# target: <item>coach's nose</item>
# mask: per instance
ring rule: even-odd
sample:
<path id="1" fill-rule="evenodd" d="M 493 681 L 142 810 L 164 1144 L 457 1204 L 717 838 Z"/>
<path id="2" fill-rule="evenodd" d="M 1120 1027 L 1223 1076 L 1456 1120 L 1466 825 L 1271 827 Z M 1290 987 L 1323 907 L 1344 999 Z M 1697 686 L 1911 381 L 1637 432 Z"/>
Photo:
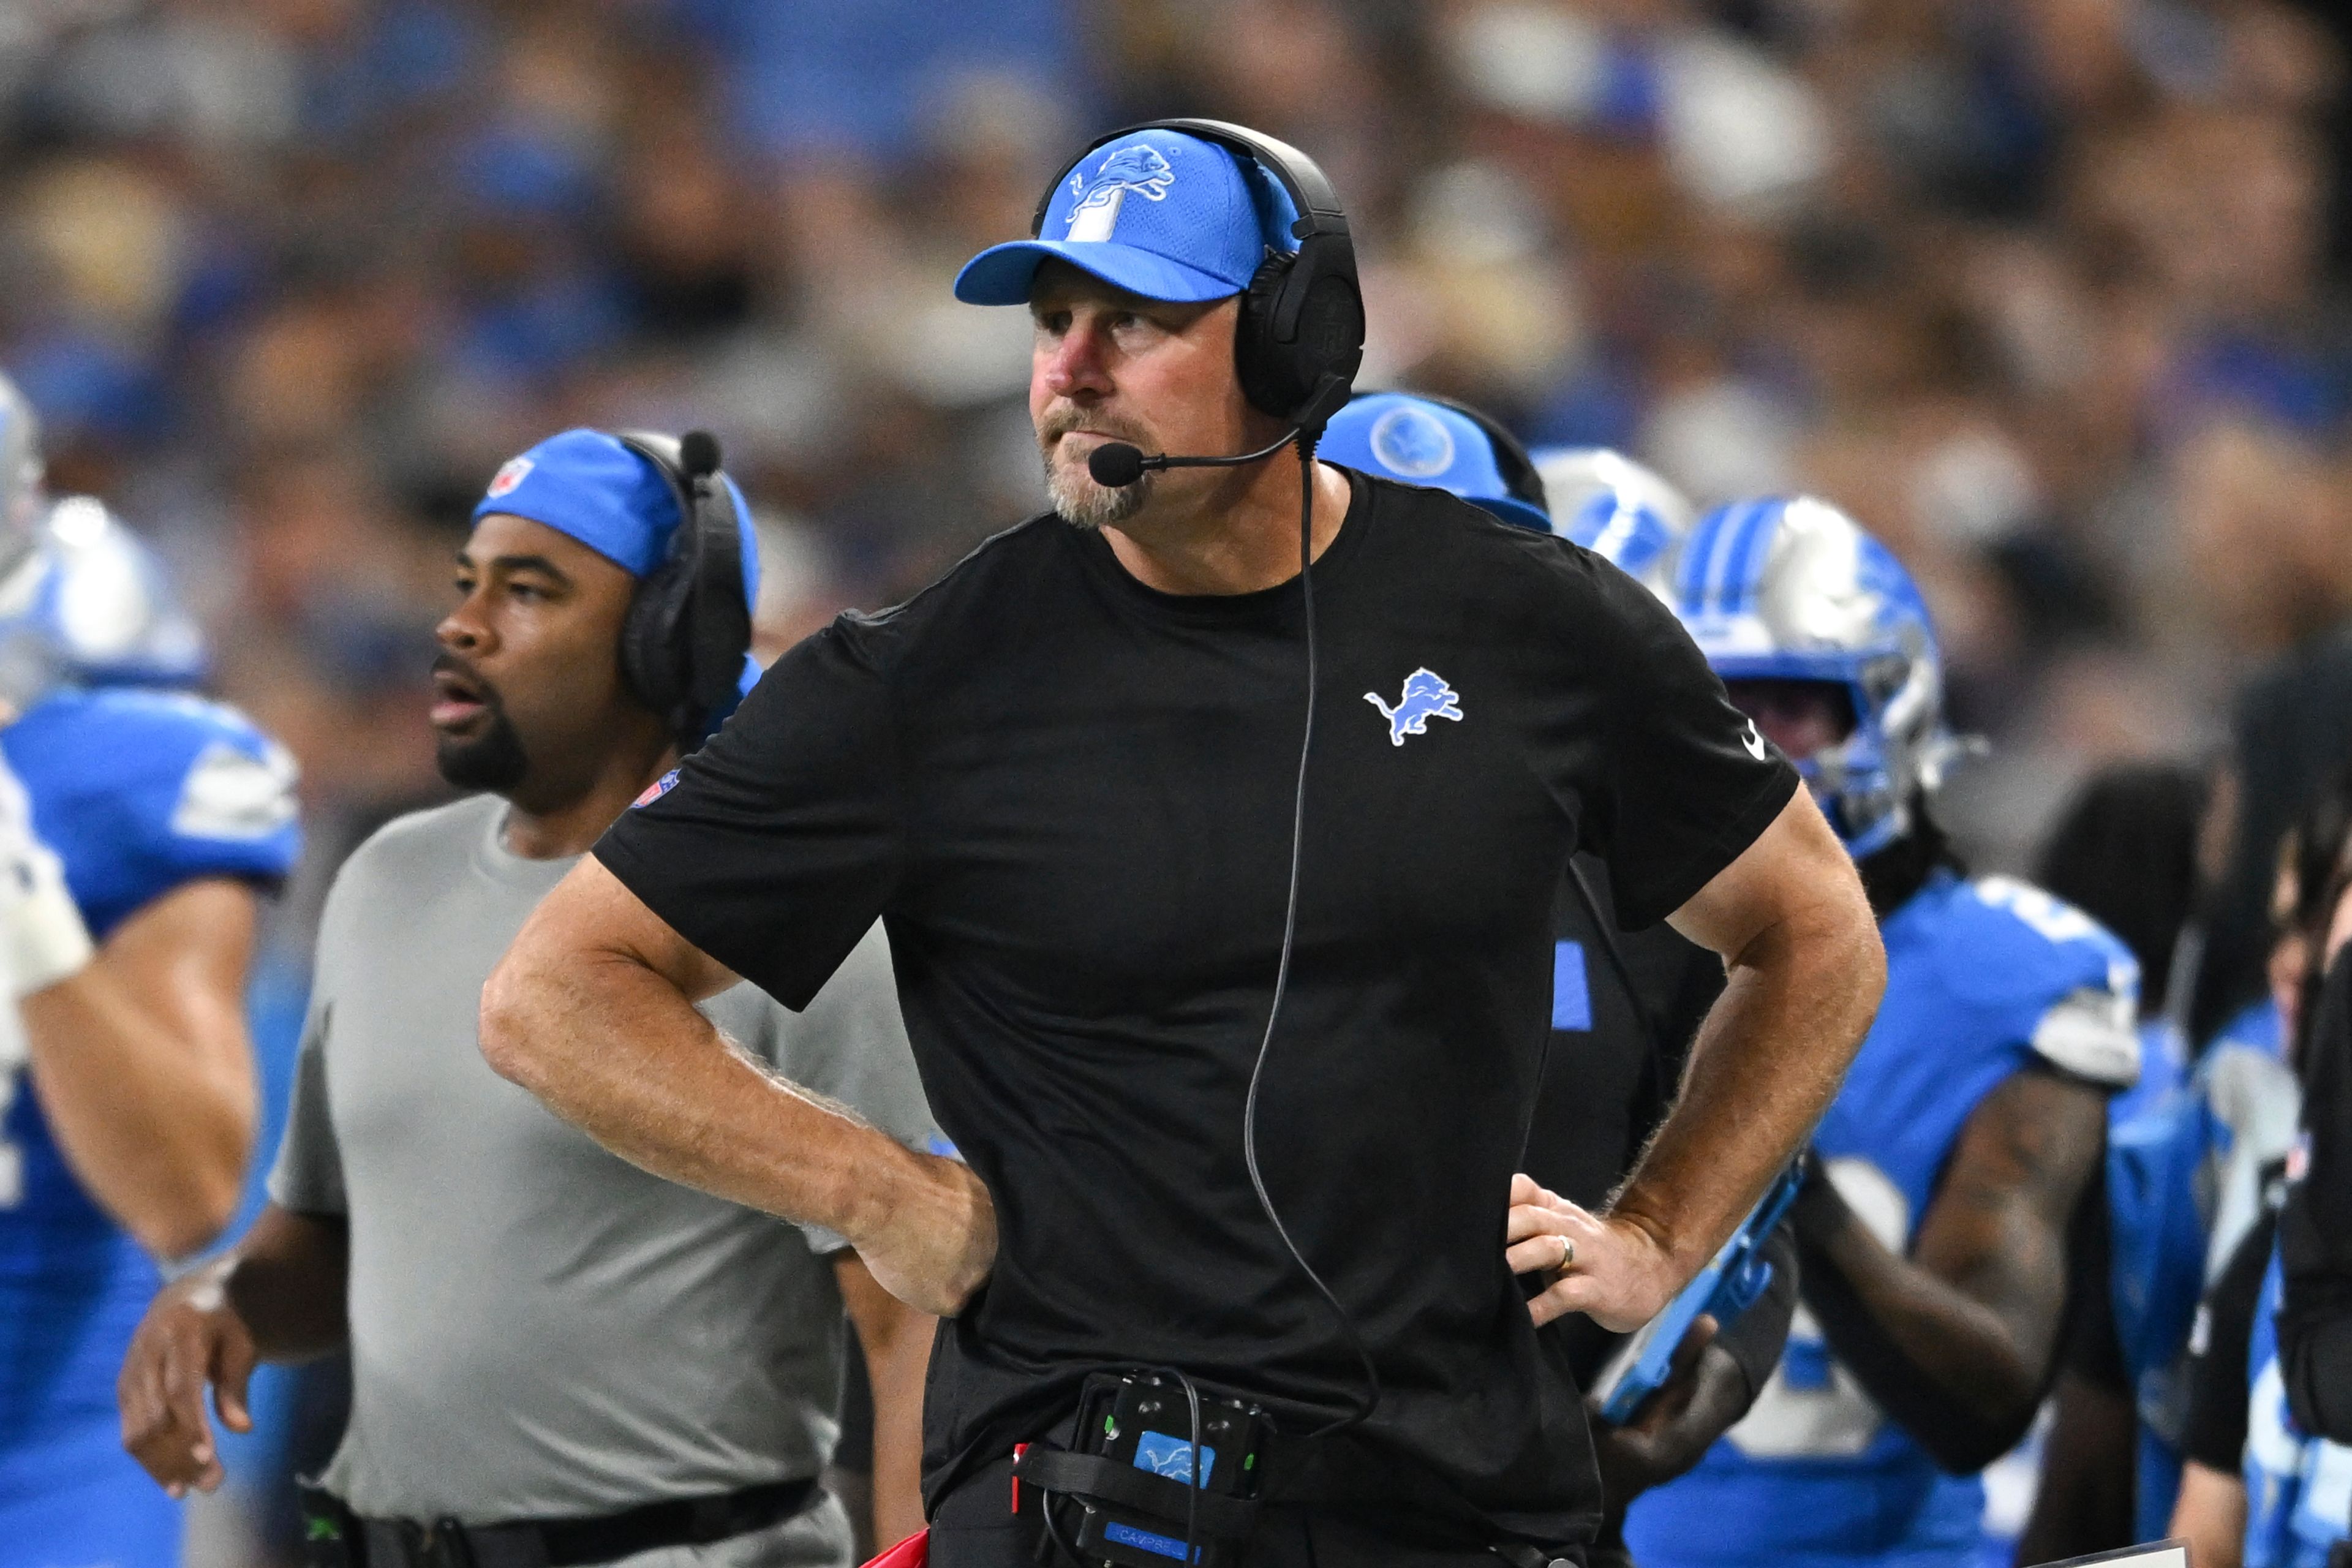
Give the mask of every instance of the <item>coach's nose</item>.
<path id="1" fill-rule="evenodd" d="M 1044 389 L 1053 396 L 1083 403 L 1101 399 L 1116 389 L 1108 370 L 1108 329 L 1100 322 L 1082 314 L 1058 338 L 1040 345 L 1038 373 Z"/>

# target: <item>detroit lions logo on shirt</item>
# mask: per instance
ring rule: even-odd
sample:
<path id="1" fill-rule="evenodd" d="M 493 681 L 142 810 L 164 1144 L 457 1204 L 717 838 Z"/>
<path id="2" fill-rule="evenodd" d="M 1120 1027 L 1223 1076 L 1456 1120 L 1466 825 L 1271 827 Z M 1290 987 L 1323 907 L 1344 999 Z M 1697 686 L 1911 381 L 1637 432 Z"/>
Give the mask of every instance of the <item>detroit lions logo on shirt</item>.
<path id="1" fill-rule="evenodd" d="M 1464 717 L 1457 694 L 1441 676 L 1423 667 L 1407 676 L 1398 704 L 1391 709 L 1375 691 L 1363 694 L 1388 721 L 1391 745 L 1402 747 L 1407 735 L 1424 735 L 1429 719 L 1439 718 L 1458 721 Z"/>
<path id="2" fill-rule="evenodd" d="M 1074 173 L 1072 188 L 1081 195 L 1068 215 L 1069 241 L 1099 242 L 1110 239 L 1128 193 L 1133 191 L 1154 202 L 1165 199 L 1175 174 L 1165 156 L 1149 145 L 1130 144 L 1113 151 L 1089 181 Z"/>

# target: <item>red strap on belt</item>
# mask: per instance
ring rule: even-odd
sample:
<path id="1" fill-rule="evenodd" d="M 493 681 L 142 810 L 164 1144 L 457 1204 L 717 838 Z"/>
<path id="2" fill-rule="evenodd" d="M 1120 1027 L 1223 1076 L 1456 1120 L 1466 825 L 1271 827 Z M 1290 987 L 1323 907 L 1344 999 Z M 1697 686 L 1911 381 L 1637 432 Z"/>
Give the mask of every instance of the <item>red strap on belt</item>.
<path id="1" fill-rule="evenodd" d="M 928 1542 L 929 1530 L 925 1529 L 907 1537 L 866 1563 L 864 1568 L 926 1568 L 928 1558 Z"/>

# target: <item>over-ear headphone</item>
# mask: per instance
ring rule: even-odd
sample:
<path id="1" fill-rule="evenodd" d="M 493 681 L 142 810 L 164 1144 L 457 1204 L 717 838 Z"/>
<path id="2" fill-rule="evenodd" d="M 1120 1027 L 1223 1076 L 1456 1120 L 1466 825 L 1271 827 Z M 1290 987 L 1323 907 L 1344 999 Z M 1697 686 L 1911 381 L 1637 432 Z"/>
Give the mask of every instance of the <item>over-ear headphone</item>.
<path id="1" fill-rule="evenodd" d="M 615 439 L 653 466 L 671 489 L 681 511 L 666 560 L 637 584 L 625 624 L 621 645 L 623 675 L 632 691 L 669 724 L 683 753 L 702 742 L 714 715 L 726 713 L 735 700 L 751 636 L 751 610 L 742 564 L 743 524 L 719 463 L 719 445 L 708 432 L 694 429 L 678 438 L 654 432 L 615 431 Z"/>
<path id="2" fill-rule="evenodd" d="M 1487 437 L 1496 462 L 1497 470 L 1510 499 L 1527 504 L 1549 516 L 1549 507 L 1544 483 L 1528 450 L 1519 438 L 1488 414 L 1471 405 L 1436 394 L 1416 393 L 1412 395 L 1424 401 L 1439 405 L 1472 421 Z"/>
<path id="3" fill-rule="evenodd" d="M 1261 265 L 1244 296 L 1234 344 L 1240 388 L 1254 408 L 1315 432 L 1347 401 L 1362 358 L 1365 320 L 1348 220 L 1328 178 L 1311 158 L 1286 143 L 1227 121 L 1181 118 L 1142 122 L 1098 138 L 1062 167 L 1045 188 L 1033 216 L 1031 237 L 1040 237 L 1047 211 L 1063 181 L 1097 148 L 1139 132 L 1167 129 L 1207 141 L 1267 171 L 1283 188 L 1298 216 L 1290 231 L 1299 243 L 1296 251 L 1273 251 Z"/>

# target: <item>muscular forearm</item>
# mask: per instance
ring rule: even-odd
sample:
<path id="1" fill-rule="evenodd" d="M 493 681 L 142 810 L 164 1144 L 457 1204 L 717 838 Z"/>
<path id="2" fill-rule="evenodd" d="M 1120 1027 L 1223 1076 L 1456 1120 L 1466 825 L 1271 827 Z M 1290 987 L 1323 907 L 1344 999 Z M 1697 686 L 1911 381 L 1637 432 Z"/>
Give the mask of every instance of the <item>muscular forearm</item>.
<path id="1" fill-rule="evenodd" d="M 32 1085 L 45 1116 L 78 1180 L 100 1205 L 150 1250 L 164 1258 L 181 1257 L 212 1241 L 234 1215 L 252 1141 L 256 1110 L 250 1076 L 225 1065 L 244 1057 L 241 1023 L 230 1017 L 214 1025 L 241 1037 L 227 1052 L 195 1051 L 131 996 L 103 960 L 24 999 Z"/>
<path id="2" fill-rule="evenodd" d="M 1726 992 L 1708 1014 L 1694 1046 L 1681 1097 L 1611 1209 L 1641 1225 L 1667 1247 L 1686 1279 L 1718 1248 L 1805 1140 L 1832 1100 L 1876 1008 L 1884 986 L 1885 957 L 1866 915 L 1857 922 L 1843 904 L 1826 904 L 1774 923 L 1757 935 L 1730 961 Z"/>
<path id="3" fill-rule="evenodd" d="M 341 1348 L 347 1341 L 348 1226 L 341 1218 L 292 1213 L 269 1205 L 252 1229 L 227 1255 L 205 1266 L 250 1334 L 261 1359 L 272 1362 L 299 1361 Z"/>
<path id="4" fill-rule="evenodd" d="M 2024 1354 L 1998 1312 L 1881 1244 L 1852 1213 L 1831 1183 L 1819 1176 L 1809 1182 L 1796 1207 L 1803 1300 L 1811 1307 L 1833 1352 L 1887 1413 L 1926 1447 L 1939 1465 L 1955 1473 L 1971 1473 L 2014 1445 L 2031 1422 L 2041 1391 L 2041 1363 Z"/>
<path id="5" fill-rule="evenodd" d="M 575 954 L 557 973 L 519 950 L 494 975 L 483 996 L 480 1043 L 490 1064 L 621 1157 L 667 1179 L 794 1221 L 830 1228 L 856 1243 L 889 1221 L 894 1206 L 915 1199 L 924 1160 L 837 1106 L 775 1079 L 731 1046 L 672 983 L 623 954 Z"/>

